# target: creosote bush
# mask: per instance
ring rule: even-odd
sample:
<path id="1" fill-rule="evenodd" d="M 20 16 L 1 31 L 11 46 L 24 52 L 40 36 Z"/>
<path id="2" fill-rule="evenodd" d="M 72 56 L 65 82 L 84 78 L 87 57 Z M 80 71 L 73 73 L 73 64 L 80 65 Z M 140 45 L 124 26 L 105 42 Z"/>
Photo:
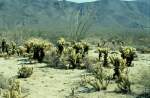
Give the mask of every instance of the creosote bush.
<path id="1" fill-rule="evenodd" d="M 33 67 L 29 67 L 23 66 L 19 69 L 18 74 L 18 78 L 27 78 L 31 76 L 33 72 Z"/>

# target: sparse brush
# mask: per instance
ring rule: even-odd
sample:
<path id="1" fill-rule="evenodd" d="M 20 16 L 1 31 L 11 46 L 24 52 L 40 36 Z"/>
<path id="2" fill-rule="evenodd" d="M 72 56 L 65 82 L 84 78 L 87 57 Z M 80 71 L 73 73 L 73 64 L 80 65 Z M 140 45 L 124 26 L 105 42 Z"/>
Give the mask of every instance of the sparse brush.
<path id="1" fill-rule="evenodd" d="M 31 76 L 33 72 L 33 67 L 29 67 L 23 66 L 19 69 L 18 74 L 18 78 L 27 78 Z"/>
<path id="2" fill-rule="evenodd" d="M 20 83 L 18 80 L 11 80 L 9 85 L 10 85 L 9 89 L 8 90 L 4 92 L 3 97 L 6 98 L 23 98 L 21 94 L 21 90 Z"/>
<path id="3" fill-rule="evenodd" d="M 127 71 L 124 75 L 122 74 L 117 82 L 117 86 L 118 86 L 120 92 L 123 93 L 128 94 L 126 93 L 131 93 L 131 82 L 130 82 L 128 77 L 128 73 Z"/>
<path id="4" fill-rule="evenodd" d="M 132 65 L 132 61 L 134 60 L 135 56 L 136 52 L 135 54 L 136 49 L 131 47 L 122 47 L 120 48 L 121 56 L 123 59 L 126 59 L 126 65 L 129 67 L 133 66 Z"/>
<path id="5" fill-rule="evenodd" d="M 105 90 L 106 90 L 110 82 L 111 78 L 111 76 L 109 76 L 105 73 L 107 72 L 104 72 L 104 68 L 101 66 L 97 68 L 92 71 L 92 77 L 91 77 L 87 75 L 84 76 L 82 80 L 82 82 L 83 84 L 92 86 L 96 91 Z"/>

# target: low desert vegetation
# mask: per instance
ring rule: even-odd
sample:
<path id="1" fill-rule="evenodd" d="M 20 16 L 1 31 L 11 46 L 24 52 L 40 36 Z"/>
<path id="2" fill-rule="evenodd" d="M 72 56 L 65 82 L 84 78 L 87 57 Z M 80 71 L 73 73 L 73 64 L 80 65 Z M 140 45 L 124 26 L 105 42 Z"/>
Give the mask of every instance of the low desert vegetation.
<path id="1" fill-rule="evenodd" d="M 20 83 L 18 80 L 11 80 L 9 86 L 10 86 L 9 89 L 4 92 L 3 97 L 6 98 L 23 98 L 21 94 L 21 90 Z"/>
<path id="2" fill-rule="evenodd" d="M 87 86 L 89 85 L 93 87 L 96 91 L 105 90 L 106 90 L 110 82 L 111 78 L 111 76 L 107 75 L 107 71 L 103 69 L 105 68 L 102 67 L 102 65 L 98 65 L 100 66 L 97 66 L 97 68 L 95 68 L 92 70 L 91 75 L 84 75 L 82 78 L 82 82 L 81 80 L 82 85 Z"/>
<path id="3" fill-rule="evenodd" d="M 0 96 L 2 96 L 2 98 L 24 98 L 22 95 L 22 89 L 21 91 L 20 81 L 14 78 L 10 78 L 6 79 L 5 77 L 5 83 L 4 85 L 3 83 L 3 88 L 0 87 Z M 4 78 L 3 79 L 2 77 L 0 78 L 4 80 Z"/>
<path id="4" fill-rule="evenodd" d="M 19 69 L 18 74 L 18 78 L 27 78 L 31 76 L 33 72 L 33 67 L 29 67 L 23 66 Z"/>
<path id="5" fill-rule="evenodd" d="M 137 57 L 135 48 L 127 46 L 123 46 L 123 44 L 119 44 L 117 48 L 108 47 L 107 43 L 110 43 L 106 41 L 103 41 L 97 45 L 91 45 L 87 41 L 83 40 L 77 41 L 72 40 L 68 40 L 64 38 L 59 38 L 55 45 L 47 40 L 46 40 L 39 38 L 29 38 L 29 39 L 25 41 L 22 45 L 18 45 L 14 42 L 9 42 L 5 40 L 7 39 L 3 39 L 1 45 L 1 57 L 4 57 L 4 53 L 5 54 L 9 57 L 20 57 L 27 58 L 27 59 L 30 63 L 33 61 L 38 61 L 34 63 L 46 63 L 48 67 L 67 69 L 83 69 L 87 70 L 85 74 L 81 77 L 81 84 L 83 84 L 79 86 L 87 87 L 89 89 L 93 89 L 96 91 L 104 91 L 108 90 L 110 85 L 115 84 L 117 88 L 117 92 L 119 92 L 125 94 L 131 94 L 132 92 L 132 87 L 131 89 L 132 84 L 130 80 L 130 76 L 129 69 L 132 69 L 134 67 L 133 64 L 134 59 Z M 4 98 L 22 98 L 19 86 L 19 82 L 16 82 L 14 79 L 14 83 L 10 84 L 10 88 L 4 93 Z M 18 78 L 29 78 L 33 73 L 33 67 L 29 67 L 24 64 L 23 66 L 18 69 L 18 73 L 17 74 Z M 94 56 L 91 56 L 91 52 L 89 51 L 94 50 Z M 112 44 L 116 43 L 112 40 Z M 120 42 L 118 43 L 124 43 L 122 42 L 118 41 Z"/>

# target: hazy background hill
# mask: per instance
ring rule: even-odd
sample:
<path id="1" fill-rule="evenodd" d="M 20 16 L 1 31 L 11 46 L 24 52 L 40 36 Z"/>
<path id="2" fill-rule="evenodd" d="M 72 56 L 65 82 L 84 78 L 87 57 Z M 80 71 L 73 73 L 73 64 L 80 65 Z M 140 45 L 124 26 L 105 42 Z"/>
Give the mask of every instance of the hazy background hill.
<path id="1" fill-rule="evenodd" d="M 74 30 L 76 24 L 79 19 L 88 21 L 87 22 L 88 25 L 89 23 L 88 30 L 89 34 L 98 34 L 101 32 L 135 32 L 139 31 L 140 32 L 144 32 L 150 28 L 150 4 L 149 0 L 124 1 L 120 0 L 101 0 L 93 2 L 83 3 L 78 3 L 70 2 L 65 0 L 61 1 L 53 0 L 0 0 L 0 29 L 3 30 L 22 29 L 29 30 L 27 29 L 34 30 L 47 31 L 55 33 L 61 32 L 65 33 L 74 32 L 76 31 L 76 29 Z"/>

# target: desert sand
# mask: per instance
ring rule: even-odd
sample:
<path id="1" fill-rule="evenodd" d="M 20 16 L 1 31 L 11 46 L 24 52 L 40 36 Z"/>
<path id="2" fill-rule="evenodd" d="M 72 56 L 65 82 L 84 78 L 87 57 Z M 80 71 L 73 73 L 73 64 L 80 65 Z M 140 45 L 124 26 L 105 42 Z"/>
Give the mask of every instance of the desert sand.
<path id="1" fill-rule="evenodd" d="M 84 88 L 79 86 L 79 83 L 82 75 L 86 73 L 86 70 L 73 69 L 75 70 L 58 69 L 47 67 L 45 63 L 27 64 L 25 65 L 28 66 L 35 67 L 32 75 L 31 76 L 31 77 L 24 79 L 19 79 L 21 83 L 22 91 L 24 97 L 25 95 L 25 98 L 73 98 L 70 96 L 73 88 L 75 89 L 75 94 L 77 98 L 134 98 L 139 94 L 143 92 L 144 88 L 140 83 L 136 83 L 137 80 L 142 78 L 141 77 L 140 74 L 141 70 L 149 71 L 148 69 L 150 66 L 150 54 L 139 54 L 138 52 L 138 57 L 134 62 L 134 67 L 131 67 L 129 73 L 131 77 L 130 78 L 131 82 L 133 83 L 131 87 L 133 93 L 129 95 L 122 94 L 118 93 L 115 93 L 114 90 L 116 89 L 116 85 L 110 85 L 106 91 L 94 92 L 96 91 L 89 91 Z M 21 67 L 22 63 L 19 58 L 18 58 L 13 57 L 8 59 L 0 58 L 0 67 L 1 65 L 0 71 L 0 75 L 4 75 L 3 76 L 8 78 L 12 77 L 16 77 L 17 75 L 18 68 Z"/>

